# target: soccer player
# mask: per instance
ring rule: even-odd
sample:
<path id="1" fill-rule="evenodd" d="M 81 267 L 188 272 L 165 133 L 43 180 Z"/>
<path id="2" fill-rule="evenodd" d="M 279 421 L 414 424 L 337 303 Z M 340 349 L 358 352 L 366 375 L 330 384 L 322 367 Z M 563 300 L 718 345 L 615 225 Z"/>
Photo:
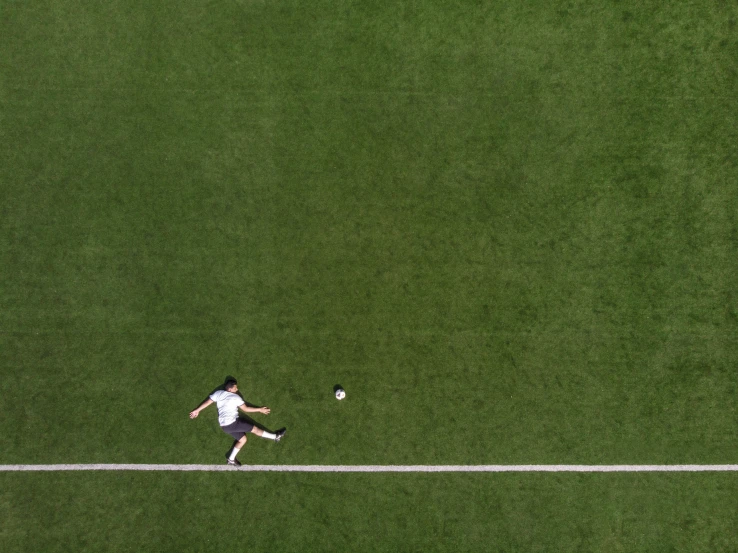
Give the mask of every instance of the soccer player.
<path id="1" fill-rule="evenodd" d="M 189 414 L 191 419 L 196 419 L 200 412 L 211 404 L 216 403 L 218 411 L 219 424 L 224 432 L 232 436 L 236 441 L 232 449 L 226 455 L 228 464 L 234 466 L 242 465 L 236 458 L 240 450 L 247 441 L 246 433 L 252 433 L 260 437 L 280 442 L 287 429 L 280 430 L 275 433 L 265 431 L 240 418 L 238 413 L 239 409 L 245 413 L 258 412 L 269 415 L 270 409 L 266 407 L 248 407 L 238 392 L 237 380 L 227 380 L 224 386 L 224 390 L 216 390 L 199 406 Z"/>

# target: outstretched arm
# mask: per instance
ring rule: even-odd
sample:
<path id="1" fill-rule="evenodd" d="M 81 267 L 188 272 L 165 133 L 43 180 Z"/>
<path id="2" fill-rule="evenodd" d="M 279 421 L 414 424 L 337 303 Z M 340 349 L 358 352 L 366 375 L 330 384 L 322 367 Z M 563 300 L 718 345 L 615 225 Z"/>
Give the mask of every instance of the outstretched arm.
<path id="1" fill-rule="evenodd" d="M 191 412 L 190 411 L 189 417 L 192 419 L 196 418 L 199 414 L 199 412 L 206 408 L 210 405 L 214 403 L 209 397 L 208 399 L 202 402 L 200 406 Z"/>
<path id="2" fill-rule="evenodd" d="M 240 404 L 239 409 L 246 413 L 258 412 L 264 414 L 269 414 L 271 410 L 267 407 L 248 407 L 245 403 L 241 405 Z"/>

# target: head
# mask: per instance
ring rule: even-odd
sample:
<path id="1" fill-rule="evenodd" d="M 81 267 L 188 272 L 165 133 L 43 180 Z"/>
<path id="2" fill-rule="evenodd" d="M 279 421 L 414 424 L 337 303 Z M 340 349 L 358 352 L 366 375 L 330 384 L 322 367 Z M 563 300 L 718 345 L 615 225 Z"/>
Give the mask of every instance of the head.
<path id="1" fill-rule="evenodd" d="M 239 390 L 238 389 L 237 381 L 232 379 L 230 379 L 226 381 L 224 386 L 224 390 L 228 392 L 235 393 Z"/>

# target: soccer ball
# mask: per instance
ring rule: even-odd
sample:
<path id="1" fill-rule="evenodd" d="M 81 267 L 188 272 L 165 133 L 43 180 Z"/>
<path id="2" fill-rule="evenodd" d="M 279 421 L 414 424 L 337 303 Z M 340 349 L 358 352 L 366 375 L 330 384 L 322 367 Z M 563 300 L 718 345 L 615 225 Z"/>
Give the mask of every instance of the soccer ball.
<path id="1" fill-rule="evenodd" d="M 345 390 L 339 388 L 339 389 L 336 390 L 335 395 L 336 399 L 341 400 L 345 398 L 346 396 Z"/>

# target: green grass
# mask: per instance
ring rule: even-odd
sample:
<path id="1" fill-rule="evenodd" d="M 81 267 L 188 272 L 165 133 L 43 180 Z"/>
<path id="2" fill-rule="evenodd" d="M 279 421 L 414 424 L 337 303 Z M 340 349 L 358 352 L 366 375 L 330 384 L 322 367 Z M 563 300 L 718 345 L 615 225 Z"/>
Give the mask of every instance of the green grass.
<path id="1" fill-rule="evenodd" d="M 252 439 L 242 454 L 243 462 L 307 464 L 734 463 L 736 441 L 738 232 L 738 96 L 738 6 L 727 2 L 540 2 L 518 3 L 270 2 L 33 2 L 0 3 L 0 463 L 220 463 L 230 442 L 219 430 L 213 407 L 194 422 L 186 414 L 229 374 L 236 376 L 247 400 L 273 408 L 260 422 L 290 429 L 283 445 Z M 242 512 L 284 532 L 248 533 L 266 550 L 340 549 L 333 536 L 361 551 L 372 538 L 378 550 L 730 550 L 738 547 L 730 524 L 734 476 L 469 476 L 123 475 L 7 475 L 3 475 L 1 550 L 96 550 L 89 510 L 100 504 L 111 549 L 145 549 L 144 538 L 174 551 L 204 543 L 227 517 L 208 489 L 247 495 Z M 204 501 L 200 519 L 172 498 Z M 347 388 L 346 402 L 331 398 L 336 382 Z M 452 513 L 470 513 L 449 523 L 449 538 L 441 524 Z M 28 541 L 39 524 L 52 530 Z"/>
<path id="2" fill-rule="evenodd" d="M 254 474 L 120 474 L 102 473 L 13 474 L 0 475 L 3 488 L 23 487 L 24 493 L 0 495 L 0 513 L 3 517 L 3 546 L 9 551 L 172 551 L 205 552 L 236 547 L 274 551 L 498 551 L 520 552 L 571 551 L 731 551 L 736 543 L 730 529 L 737 506 L 734 475 L 674 474 L 525 475 L 455 474 L 448 475 Z"/>

